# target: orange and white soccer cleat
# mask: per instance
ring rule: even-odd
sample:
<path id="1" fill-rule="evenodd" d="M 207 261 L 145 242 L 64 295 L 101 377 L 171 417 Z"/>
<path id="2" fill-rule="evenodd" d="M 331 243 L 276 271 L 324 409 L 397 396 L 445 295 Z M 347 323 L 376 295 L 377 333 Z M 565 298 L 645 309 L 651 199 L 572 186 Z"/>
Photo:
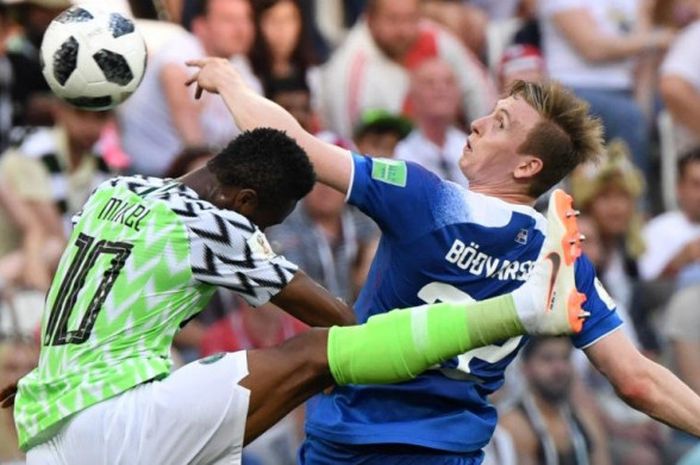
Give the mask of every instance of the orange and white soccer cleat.
<path id="1" fill-rule="evenodd" d="M 534 298 L 536 311 L 522 322 L 529 334 L 546 335 L 575 334 L 581 332 L 585 319 L 591 315 L 581 307 L 587 298 L 576 289 L 574 268 L 576 260 L 581 254 L 581 243 L 585 238 L 580 234 L 576 219 L 579 213 L 572 206 L 572 197 L 558 189 L 551 194 L 547 214 L 548 225 L 547 234 L 537 261 L 527 281 L 523 286 L 528 288 Z"/>

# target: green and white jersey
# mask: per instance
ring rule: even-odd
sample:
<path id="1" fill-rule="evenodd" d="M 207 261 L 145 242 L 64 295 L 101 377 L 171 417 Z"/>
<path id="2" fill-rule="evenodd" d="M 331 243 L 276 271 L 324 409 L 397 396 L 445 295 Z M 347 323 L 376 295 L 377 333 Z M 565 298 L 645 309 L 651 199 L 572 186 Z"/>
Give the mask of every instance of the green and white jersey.
<path id="1" fill-rule="evenodd" d="M 286 285 L 296 271 L 296 266 L 273 253 L 263 233 L 246 218 L 232 211 L 222 210 L 199 198 L 194 191 L 179 183 L 155 178 L 123 177 L 104 182 L 94 193 L 74 220 L 75 226 L 48 295 L 42 325 L 40 361 L 38 367 L 21 380 L 15 406 L 15 418 L 21 447 L 25 450 L 51 437 L 64 420 L 77 412 L 147 381 L 166 377 L 171 369 L 170 350 L 173 337 L 183 323 L 202 309 L 219 285 L 237 292 L 252 305 L 258 306 L 266 302 Z"/>

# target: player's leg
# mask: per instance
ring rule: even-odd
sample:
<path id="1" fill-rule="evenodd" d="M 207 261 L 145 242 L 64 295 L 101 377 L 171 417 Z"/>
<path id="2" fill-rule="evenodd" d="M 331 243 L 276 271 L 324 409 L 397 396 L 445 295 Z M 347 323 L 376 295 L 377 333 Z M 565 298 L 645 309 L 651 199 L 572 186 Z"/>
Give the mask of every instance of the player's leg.
<path id="1" fill-rule="evenodd" d="M 334 381 L 328 367 L 327 346 L 329 329 L 314 328 L 273 348 L 247 351 L 247 355 L 249 375 L 238 383 L 250 391 L 250 398 L 245 433 L 245 444 L 249 443 L 310 397 L 333 385 Z"/>
<path id="2" fill-rule="evenodd" d="M 574 279 L 574 263 L 581 250 L 578 245 L 580 240 L 570 197 L 560 191 L 555 191 L 550 202 L 548 235 L 537 263 L 528 281 L 514 293 L 470 304 L 436 304 L 391 312 L 373 317 L 364 326 L 336 327 L 327 330 L 313 330 L 272 349 L 248 352 L 249 375 L 240 384 L 251 391 L 245 438 L 250 441 L 306 399 L 333 383 L 348 384 L 392 383 L 411 379 L 430 367 L 471 349 L 495 343 L 526 333 L 559 334 L 579 331 L 586 315 L 581 306 L 583 297 L 576 291 Z"/>

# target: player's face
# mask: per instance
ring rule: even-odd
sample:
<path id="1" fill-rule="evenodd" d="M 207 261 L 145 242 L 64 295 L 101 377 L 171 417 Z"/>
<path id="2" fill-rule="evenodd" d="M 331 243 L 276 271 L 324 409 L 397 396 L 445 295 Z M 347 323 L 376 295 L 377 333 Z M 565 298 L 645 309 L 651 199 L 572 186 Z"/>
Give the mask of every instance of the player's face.
<path id="1" fill-rule="evenodd" d="M 368 27 L 377 45 L 386 55 L 395 60 L 400 61 L 405 55 L 418 38 L 419 30 L 420 11 L 417 0 L 379 0 L 375 9 L 368 17 Z"/>
<path id="2" fill-rule="evenodd" d="M 523 99 L 510 97 L 499 101 L 492 113 L 474 121 L 471 126 L 471 133 L 465 146 L 460 161 L 460 167 L 472 186 L 512 185 L 516 168 L 524 162 L 519 149 L 526 140 L 530 130 L 540 121 L 540 114 Z"/>
<path id="3" fill-rule="evenodd" d="M 571 344 L 567 339 L 555 338 L 541 343 L 524 366 L 524 370 L 531 388 L 536 394 L 551 402 L 559 402 L 568 398 L 573 376 L 573 366 L 571 360 Z"/>
<path id="4" fill-rule="evenodd" d="M 209 2 L 207 15 L 203 20 L 203 27 L 196 29 L 208 52 L 222 58 L 229 58 L 235 55 L 247 53 L 250 49 L 254 36 L 254 27 L 251 8 L 247 0 L 213 0 Z"/>
<path id="5" fill-rule="evenodd" d="M 265 208 L 259 208 L 252 214 L 248 218 L 262 230 L 275 225 L 279 224 L 290 215 L 296 206 L 298 200 L 290 200 L 278 204 L 273 207 Z"/>

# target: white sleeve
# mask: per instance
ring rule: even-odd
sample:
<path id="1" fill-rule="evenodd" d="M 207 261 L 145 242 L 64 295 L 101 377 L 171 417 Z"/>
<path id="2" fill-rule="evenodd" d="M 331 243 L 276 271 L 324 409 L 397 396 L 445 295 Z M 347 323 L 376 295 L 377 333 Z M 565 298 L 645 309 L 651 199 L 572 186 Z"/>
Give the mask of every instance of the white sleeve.
<path id="1" fill-rule="evenodd" d="M 225 287 L 237 293 L 253 306 L 259 306 L 267 302 L 287 285 L 298 268 L 283 257 L 274 253 L 265 236 L 259 229 L 244 217 L 234 212 L 215 209 L 199 211 L 185 222 L 187 226 L 190 244 L 191 268 L 194 276 L 198 281 L 212 285 Z"/>
<path id="2" fill-rule="evenodd" d="M 643 229 L 643 238 L 646 245 L 646 250 L 639 260 L 639 270 L 641 277 L 645 280 L 653 280 L 658 278 L 671 260 L 686 244 L 677 240 L 672 240 L 673 236 L 672 230 L 675 225 L 671 223 L 671 228 L 668 227 L 669 223 L 662 218 L 661 221 L 652 221 Z"/>
<path id="3" fill-rule="evenodd" d="M 668 52 L 661 66 L 661 75 L 677 75 L 689 81 L 695 85 L 700 84 L 698 75 L 700 72 L 700 49 L 698 49 L 698 43 L 700 43 L 700 22 L 697 22 L 690 26 L 677 38 Z"/>
<path id="4" fill-rule="evenodd" d="M 160 48 L 153 59 L 153 66 L 160 68 L 166 65 L 173 64 L 181 66 L 186 69 L 185 61 L 192 59 L 197 59 L 204 56 L 204 52 L 197 40 L 191 33 L 183 30 L 173 37 L 168 45 Z"/>

